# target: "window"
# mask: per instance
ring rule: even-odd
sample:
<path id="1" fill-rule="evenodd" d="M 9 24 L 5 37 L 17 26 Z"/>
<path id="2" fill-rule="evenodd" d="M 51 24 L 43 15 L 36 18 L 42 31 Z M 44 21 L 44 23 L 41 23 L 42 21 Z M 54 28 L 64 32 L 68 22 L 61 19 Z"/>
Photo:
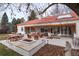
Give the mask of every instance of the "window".
<path id="1" fill-rule="evenodd" d="M 65 15 L 62 15 L 58 16 L 58 19 L 70 18 L 73 17 L 69 14 Z"/>
<path id="2" fill-rule="evenodd" d="M 41 32 L 44 32 L 44 28 L 41 28 Z"/>
<path id="3" fill-rule="evenodd" d="M 23 31 L 23 27 L 21 27 L 21 31 Z"/>

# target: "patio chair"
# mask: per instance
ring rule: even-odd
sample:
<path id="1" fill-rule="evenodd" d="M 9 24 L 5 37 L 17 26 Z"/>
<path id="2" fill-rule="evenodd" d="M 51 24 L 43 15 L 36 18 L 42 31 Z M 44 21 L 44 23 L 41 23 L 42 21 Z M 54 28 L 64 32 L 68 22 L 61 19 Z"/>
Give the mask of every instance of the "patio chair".
<path id="1" fill-rule="evenodd" d="M 48 36 L 48 33 L 46 32 L 45 31 L 44 36 Z"/>
<path id="2" fill-rule="evenodd" d="M 62 34 L 57 34 L 57 38 L 60 39 L 61 35 Z"/>
<path id="3" fill-rule="evenodd" d="M 31 38 L 31 35 L 29 34 L 26 35 L 28 36 L 26 37 Z"/>
<path id="4" fill-rule="evenodd" d="M 79 47 L 79 38 L 76 38 L 74 41 L 74 46 Z"/>
<path id="5" fill-rule="evenodd" d="M 26 33 L 25 35 L 24 33 L 24 35 L 21 40 L 23 40 L 27 38 L 28 38 Z"/>
<path id="6" fill-rule="evenodd" d="M 18 39 L 18 37 L 16 36 L 12 36 L 8 38 L 10 41 L 17 41 Z"/>
<path id="7" fill-rule="evenodd" d="M 7 39 L 8 40 L 12 39 L 11 38 L 11 35 L 13 34 L 8 34 Z"/>
<path id="8" fill-rule="evenodd" d="M 52 36 L 51 33 L 48 33 L 48 36 L 51 37 Z"/>
<path id="9" fill-rule="evenodd" d="M 7 39 L 10 40 L 12 39 L 13 34 L 8 34 L 8 35 Z"/>
<path id="10" fill-rule="evenodd" d="M 38 35 L 39 38 L 43 38 L 43 34 L 41 32 L 37 32 L 36 35 Z"/>
<path id="11" fill-rule="evenodd" d="M 72 48 L 70 43 L 67 41 L 66 42 L 66 46 L 64 50 L 65 50 L 65 56 L 71 56 L 71 52 Z"/>
<path id="12" fill-rule="evenodd" d="M 78 35 L 74 33 L 72 42 L 74 46 L 75 48 L 75 46 L 78 47 L 79 45 L 79 36 Z"/>
<path id="13" fill-rule="evenodd" d="M 20 33 L 17 33 L 18 39 L 19 40 L 21 40 L 24 35 Z"/>
<path id="14" fill-rule="evenodd" d="M 34 37 L 34 40 L 38 40 L 39 38 L 38 34 L 37 36 L 36 34 Z"/>
<path id="15" fill-rule="evenodd" d="M 39 35 L 38 33 L 36 34 L 40 37 L 38 38 L 43 38 L 44 37 L 44 33 L 39 32 Z"/>
<path id="16" fill-rule="evenodd" d="M 48 33 L 47 39 L 53 39 L 53 37 L 51 33 Z"/>

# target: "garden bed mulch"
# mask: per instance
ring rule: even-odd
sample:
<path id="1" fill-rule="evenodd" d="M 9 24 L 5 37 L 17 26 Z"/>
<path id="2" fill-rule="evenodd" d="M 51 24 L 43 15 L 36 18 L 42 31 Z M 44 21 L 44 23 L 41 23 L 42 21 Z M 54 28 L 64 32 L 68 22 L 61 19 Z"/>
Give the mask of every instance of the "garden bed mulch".
<path id="1" fill-rule="evenodd" d="M 54 45 L 47 44 L 44 46 L 40 49 L 38 49 L 40 50 L 36 52 L 33 56 L 64 56 L 65 53 L 64 50 L 65 47 L 62 47 Z M 79 50 L 75 50 L 73 48 L 71 52 L 72 56 L 79 56 Z"/>

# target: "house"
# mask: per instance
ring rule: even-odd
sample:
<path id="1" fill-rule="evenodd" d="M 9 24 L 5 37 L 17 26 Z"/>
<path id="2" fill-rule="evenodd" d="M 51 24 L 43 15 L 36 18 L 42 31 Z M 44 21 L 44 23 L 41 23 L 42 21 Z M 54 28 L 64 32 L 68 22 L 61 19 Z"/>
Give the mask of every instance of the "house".
<path id="1" fill-rule="evenodd" d="M 44 18 L 38 19 L 33 20 L 24 22 L 25 23 L 17 24 L 17 33 L 26 34 L 32 32 L 49 32 L 55 34 L 67 35 L 67 36 L 71 35 L 75 33 L 79 35 L 79 18 L 77 14 L 73 11 L 71 13 L 65 14 L 54 16 L 49 16 Z"/>

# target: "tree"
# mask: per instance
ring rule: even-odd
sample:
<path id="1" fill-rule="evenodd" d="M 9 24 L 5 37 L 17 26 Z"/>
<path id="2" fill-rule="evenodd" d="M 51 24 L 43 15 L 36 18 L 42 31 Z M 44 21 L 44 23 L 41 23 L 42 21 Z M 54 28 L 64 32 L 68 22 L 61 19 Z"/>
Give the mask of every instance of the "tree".
<path id="1" fill-rule="evenodd" d="M 33 9 L 31 12 L 31 14 L 28 18 L 28 21 L 32 20 L 37 19 L 36 15 Z"/>
<path id="2" fill-rule="evenodd" d="M 24 18 L 19 19 L 19 18 L 16 20 L 16 24 L 19 24 L 24 22 L 25 21 Z"/>
<path id="3" fill-rule="evenodd" d="M 3 26 L 7 24 L 8 22 L 8 17 L 6 13 L 4 13 L 1 21 L 1 25 Z"/>
<path id="4" fill-rule="evenodd" d="M 12 23 L 10 22 L 8 22 L 8 33 L 11 33 L 13 29 L 12 27 Z"/>
<path id="5" fill-rule="evenodd" d="M 13 18 L 12 23 L 12 32 L 16 32 L 17 28 L 16 27 L 16 20 L 17 19 Z"/>
<path id="6" fill-rule="evenodd" d="M 25 22 L 25 20 L 22 16 L 21 21 L 21 23 Z"/>
<path id="7" fill-rule="evenodd" d="M 7 33 L 8 31 L 8 17 L 6 13 L 4 13 L 2 17 L 1 24 L 2 33 Z"/>
<path id="8" fill-rule="evenodd" d="M 12 23 L 12 32 L 16 32 L 17 30 L 17 24 L 23 23 L 25 21 L 24 18 L 19 19 L 18 17 L 17 21 L 15 18 L 13 18 Z"/>
<path id="9" fill-rule="evenodd" d="M 16 18 L 13 18 L 12 23 L 13 24 L 17 25 L 16 24 Z"/>

